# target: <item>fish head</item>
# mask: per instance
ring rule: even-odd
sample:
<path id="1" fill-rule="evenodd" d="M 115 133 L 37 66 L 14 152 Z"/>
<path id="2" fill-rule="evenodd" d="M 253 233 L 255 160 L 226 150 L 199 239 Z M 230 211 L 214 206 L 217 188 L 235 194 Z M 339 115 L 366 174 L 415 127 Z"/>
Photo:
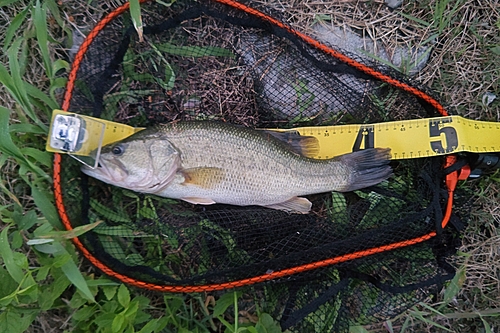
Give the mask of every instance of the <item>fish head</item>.
<path id="1" fill-rule="evenodd" d="M 160 137 L 156 138 L 139 138 L 126 140 L 103 147 L 99 159 L 98 168 L 92 168 L 83 165 L 82 171 L 86 174 L 109 184 L 139 192 L 155 194 L 165 188 L 174 178 L 180 166 L 180 158 L 179 153 L 173 145 L 166 139 Z"/>

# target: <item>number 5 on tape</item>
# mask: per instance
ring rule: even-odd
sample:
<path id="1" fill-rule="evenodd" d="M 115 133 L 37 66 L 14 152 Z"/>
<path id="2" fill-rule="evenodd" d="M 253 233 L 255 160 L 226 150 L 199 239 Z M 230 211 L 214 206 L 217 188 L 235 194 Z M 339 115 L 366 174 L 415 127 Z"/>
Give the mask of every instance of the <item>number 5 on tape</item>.
<path id="1" fill-rule="evenodd" d="M 451 124 L 453 120 L 449 119 L 444 119 L 440 122 L 429 122 L 429 133 L 431 140 L 435 139 L 434 141 L 430 141 L 430 144 L 433 151 L 438 154 L 444 154 L 454 152 L 458 147 L 458 138 L 456 129 L 453 126 L 443 127 L 447 124 Z M 445 147 L 443 145 L 443 140 L 440 136 L 444 135 Z"/>

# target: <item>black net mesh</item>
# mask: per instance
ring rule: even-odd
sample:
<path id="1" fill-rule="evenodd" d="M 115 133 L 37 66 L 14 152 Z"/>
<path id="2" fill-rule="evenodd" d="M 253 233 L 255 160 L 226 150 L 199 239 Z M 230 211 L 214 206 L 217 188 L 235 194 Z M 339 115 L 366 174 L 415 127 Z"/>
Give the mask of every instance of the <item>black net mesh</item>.
<path id="1" fill-rule="evenodd" d="M 98 221 L 104 222 L 79 238 L 92 255 L 112 270 L 136 280 L 161 286 L 199 286 L 224 286 L 228 288 L 257 283 L 253 292 L 262 300 L 261 307 L 280 320 L 282 327 L 301 332 L 342 332 L 352 323 L 363 324 L 392 317 L 438 290 L 443 282 L 453 276 L 453 270 L 445 261 L 454 252 L 457 239 L 454 227 L 440 228 L 448 193 L 444 184 L 443 158 L 428 158 L 393 162 L 394 176 L 380 185 L 348 193 L 329 193 L 310 196 L 314 209 L 306 216 L 263 208 L 216 205 L 202 207 L 110 186 L 81 174 L 78 162 L 63 156 L 62 178 L 64 205 L 73 227 Z M 171 7 L 147 3 L 143 5 L 144 41 L 140 42 L 126 13 L 117 17 L 101 30 L 81 60 L 68 110 L 137 126 L 149 126 L 174 120 L 217 120 L 253 127 L 285 127 L 377 122 L 437 116 L 436 112 L 424 101 L 369 76 L 312 47 L 290 32 L 242 11 L 207 1 L 177 1 Z M 393 244 L 410 244 L 412 240 L 437 230 L 437 236 L 425 242 L 397 248 Z M 390 75 L 397 75 L 354 55 L 348 56 Z M 274 272 L 288 272 L 269 279 Z M 270 10 L 257 6 L 263 13 Z"/>

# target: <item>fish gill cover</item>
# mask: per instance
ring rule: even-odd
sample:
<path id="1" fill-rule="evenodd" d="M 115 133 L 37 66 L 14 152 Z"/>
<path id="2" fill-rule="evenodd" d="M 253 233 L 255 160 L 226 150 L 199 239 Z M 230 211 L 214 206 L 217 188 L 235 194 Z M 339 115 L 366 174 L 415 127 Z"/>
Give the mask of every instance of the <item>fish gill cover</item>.
<path id="1" fill-rule="evenodd" d="M 445 259 L 456 252 L 461 211 L 457 210 L 449 217 L 450 189 L 445 186 L 445 157 L 392 161 L 394 176 L 378 185 L 346 193 L 333 192 L 308 196 L 313 205 L 310 214 L 292 214 L 256 206 L 242 207 L 223 205 L 199 206 L 107 185 L 80 172 L 79 164 L 67 156 L 60 156 L 55 177 L 56 196 L 60 213 L 68 229 L 102 220 L 100 225 L 75 240 L 82 253 L 102 271 L 124 282 L 153 290 L 173 292 L 199 292 L 251 287 L 262 301 L 261 308 L 279 320 L 283 329 L 300 332 L 343 332 L 352 324 L 364 324 L 393 317 L 437 291 L 455 272 Z M 419 87 L 376 63 L 330 46 L 322 48 L 274 18 L 280 17 L 268 8 L 246 1 L 249 11 L 207 0 L 195 1 L 177 1 L 169 6 L 147 2 L 142 5 L 144 40 L 139 41 L 126 9 L 99 24 L 96 33 L 89 35 L 74 60 L 74 76 L 70 78 L 63 106 L 65 110 L 142 127 L 183 120 L 221 121 L 248 127 L 291 128 L 300 125 L 327 125 L 378 122 L 439 116 L 445 110 Z M 347 64 L 331 54 L 337 51 L 362 65 Z"/>

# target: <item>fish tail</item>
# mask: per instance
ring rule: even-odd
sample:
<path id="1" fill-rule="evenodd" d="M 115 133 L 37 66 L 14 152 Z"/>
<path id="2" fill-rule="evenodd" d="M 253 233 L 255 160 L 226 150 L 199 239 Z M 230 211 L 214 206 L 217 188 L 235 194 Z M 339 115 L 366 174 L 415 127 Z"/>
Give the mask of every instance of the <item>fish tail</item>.
<path id="1" fill-rule="evenodd" d="M 352 177 L 350 182 L 342 192 L 347 192 L 356 190 L 378 184 L 392 175 L 392 169 L 389 165 L 390 159 L 390 149 L 386 148 L 372 148 L 358 151 L 341 156 L 341 159 L 352 168 Z"/>

